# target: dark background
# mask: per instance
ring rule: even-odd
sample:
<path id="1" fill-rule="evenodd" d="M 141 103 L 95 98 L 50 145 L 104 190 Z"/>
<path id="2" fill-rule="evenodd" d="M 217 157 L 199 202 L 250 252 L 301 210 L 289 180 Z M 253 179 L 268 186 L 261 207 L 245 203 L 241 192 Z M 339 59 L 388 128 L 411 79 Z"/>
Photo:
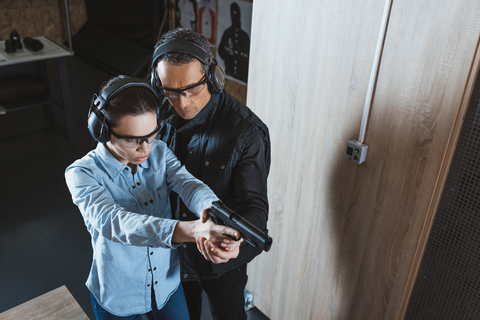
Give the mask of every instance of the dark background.
<path id="1" fill-rule="evenodd" d="M 97 1 L 85 0 L 89 20 L 73 38 L 75 55 L 66 58 L 75 123 L 76 141 L 68 141 L 66 137 L 57 67 L 54 59 L 44 62 L 22 64 L 0 70 L 13 74 L 19 69 L 22 74 L 46 80 L 48 91 L 55 101 L 52 107 L 53 121 L 47 121 L 42 106 L 0 115 L 0 168 L 1 172 L 0 195 L 0 313 L 30 300 L 59 287 L 65 285 L 88 316 L 94 319 L 89 297 L 89 292 L 85 285 L 92 259 L 90 236 L 86 229 L 81 215 L 72 201 L 64 180 L 64 169 L 75 160 L 83 156 L 96 146 L 87 129 L 87 114 L 91 97 L 104 81 L 115 75 L 122 74 L 144 77 L 149 71 L 150 59 L 159 29 L 162 16 L 162 1 L 146 0 L 141 7 L 129 1 Z M 266 319 L 258 310 L 248 311 L 249 319 Z M 202 319 L 210 319 L 208 304 L 204 303 L 204 313 Z"/>

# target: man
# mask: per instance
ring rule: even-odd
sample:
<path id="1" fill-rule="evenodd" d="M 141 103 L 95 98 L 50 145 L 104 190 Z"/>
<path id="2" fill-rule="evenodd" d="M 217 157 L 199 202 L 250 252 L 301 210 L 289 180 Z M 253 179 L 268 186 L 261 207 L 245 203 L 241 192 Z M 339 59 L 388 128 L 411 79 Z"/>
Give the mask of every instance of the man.
<path id="1" fill-rule="evenodd" d="M 157 44 L 152 65 L 152 85 L 166 97 L 162 104 L 162 122 L 161 137 L 175 153 L 179 159 L 193 175 L 208 185 L 226 205 L 262 230 L 266 230 L 268 211 L 267 188 L 267 180 L 270 164 L 270 142 L 268 128 L 253 112 L 224 90 L 224 72 L 212 57 L 207 39 L 200 34 L 186 29 L 175 29 L 163 35 Z M 232 251 L 212 249 L 211 244 L 203 239 L 198 239 L 196 244 L 186 244 L 180 248 L 181 270 L 182 282 L 191 319 L 200 319 L 202 300 L 202 288 L 207 294 L 210 301 L 210 308 L 215 319 L 247 319 L 244 309 L 244 289 L 247 281 L 246 264 L 259 254 L 261 250 L 253 248 L 245 242 L 238 248 Z M 197 219 L 176 195 L 172 195 L 172 205 L 176 218 L 183 220 Z M 211 262 L 226 262 L 216 265 Z"/>

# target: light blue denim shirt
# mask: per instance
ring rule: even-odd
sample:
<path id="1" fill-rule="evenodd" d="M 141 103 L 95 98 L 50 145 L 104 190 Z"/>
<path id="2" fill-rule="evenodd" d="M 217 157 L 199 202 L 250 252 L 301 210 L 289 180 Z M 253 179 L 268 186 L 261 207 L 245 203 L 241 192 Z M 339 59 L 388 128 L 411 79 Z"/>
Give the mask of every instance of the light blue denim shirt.
<path id="1" fill-rule="evenodd" d="M 137 173 L 133 176 L 130 168 L 119 161 L 101 144 L 81 159 L 76 161 L 66 169 L 65 178 L 74 203 L 78 206 L 90 234 L 93 251 L 93 262 L 86 285 L 102 307 L 114 315 L 123 316 L 146 313 L 151 310 L 151 285 L 155 290 L 156 303 L 159 308 L 163 307 L 180 284 L 180 276 L 178 250 L 170 250 L 176 247 L 172 242 L 173 231 L 178 221 L 172 219 L 169 197 L 169 191 L 173 190 L 179 194 L 191 211 L 200 216 L 201 211 L 219 199 L 209 188 L 190 174 L 162 141 L 154 141 L 148 160 L 137 166 Z"/>

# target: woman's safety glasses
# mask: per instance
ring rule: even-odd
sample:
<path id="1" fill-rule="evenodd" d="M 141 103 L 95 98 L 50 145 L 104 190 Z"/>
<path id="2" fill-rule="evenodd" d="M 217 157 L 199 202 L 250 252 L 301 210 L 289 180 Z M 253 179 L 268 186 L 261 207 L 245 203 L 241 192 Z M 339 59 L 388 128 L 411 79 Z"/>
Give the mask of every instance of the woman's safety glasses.
<path id="1" fill-rule="evenodd" d="M 159 131 L 159 127 L 157 127 L 153 132 L 145 136 L 140 137 L 134 136 L 122 136 L 118 135 L 111 130 L 110 131 L 110 132 L 117 140 L 120 145 L 126 148 L 137 148 L 143 144 L 145 142 L 146 142 L 151 145 L 158 135 Z"/>

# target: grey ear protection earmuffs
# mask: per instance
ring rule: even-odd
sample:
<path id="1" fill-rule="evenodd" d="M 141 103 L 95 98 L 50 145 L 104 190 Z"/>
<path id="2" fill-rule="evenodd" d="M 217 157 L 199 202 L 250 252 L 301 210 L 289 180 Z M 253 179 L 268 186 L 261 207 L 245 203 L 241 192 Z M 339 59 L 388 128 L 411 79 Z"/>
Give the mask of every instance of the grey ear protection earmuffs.
<path id="1" fill-rule="evenodd" d="M 217 64 L 217 61 L 212 57 L 212 63 L 208 64 L 208 59 L 211 55 L 211 53 L 206 51 L 200 46 L 190 42 L 181 40 L 171 40 L 159 45 L 155 50 L 153 57 L 151 68 L 151 85 L 156 90 L 162 85 L 155 68 L 156 62 L 163 54 L 170 52 L 181 52 L 190 54 L 206 65 L 208 65 L 208 70 L 206 76 L 209 90 L 213 94 L 219 94 L 223 91 L 225 83 L 225 72 L 222 66 Z"/>
<path id="2" fill-rule="evenodd" d="M 91 101 L 88 116 L 88 128 L 90 133 L 95 140 L 101 143 L 107 143 L 110 139 L 110 131 L 106 122 L 105 116 L 102 110 L 112 99 L 125 89 L 133 87 L 143 87 L 149 89 L 155 96 L 159 105 L 161 104 L 158 96 L 154 89 L 143 80 L 139 78 L 125 78 L 119 80 L 106 89 L 100 96 L 94 95 Z M 157 106 L 157 122 L 159 122 L 159 108 Z"/>

